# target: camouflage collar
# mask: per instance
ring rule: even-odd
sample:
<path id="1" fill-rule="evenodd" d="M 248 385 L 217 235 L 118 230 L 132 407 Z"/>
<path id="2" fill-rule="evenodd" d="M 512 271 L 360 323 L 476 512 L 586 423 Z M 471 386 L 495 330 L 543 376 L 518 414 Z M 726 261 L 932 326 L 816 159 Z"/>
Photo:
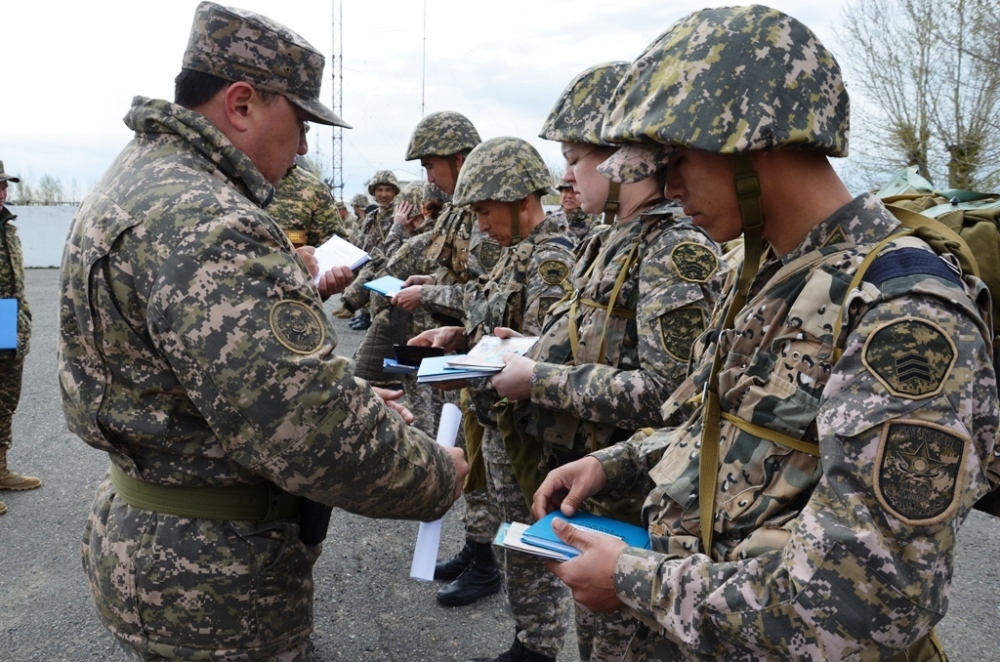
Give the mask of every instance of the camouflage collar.
<path id="1" fill-rule="evenodd" d="M 18 217 L 10 211 L 6 205 L 0 207 L 0 224 L 13 220 Z"/>
<path id="2" fill-rule="evenodd" d="M 898 222 L 877 198 L 871 194 L 864 194 L 855 198 L 812 229 L 800 244 L 780 259 L 784 265 L 811 251 L 835 245 L 866 245 L 876 243 L 887 236 L 898 226 Z"/>
<path id="3" fill-rule="evenodd" d="M 137 134 L 153 137 L 157 134 L 175 135 L 188 144 L 191 149 L 201 154 L 217 167 L 248 198 L 259 206 L 266 206 L 273 197 L 274 188 L 257 169 L 249 158 L 237 148 L 201 114 L 166 101 L 136 96 L 130 109 L 124 118 L 125 124 Z"/>

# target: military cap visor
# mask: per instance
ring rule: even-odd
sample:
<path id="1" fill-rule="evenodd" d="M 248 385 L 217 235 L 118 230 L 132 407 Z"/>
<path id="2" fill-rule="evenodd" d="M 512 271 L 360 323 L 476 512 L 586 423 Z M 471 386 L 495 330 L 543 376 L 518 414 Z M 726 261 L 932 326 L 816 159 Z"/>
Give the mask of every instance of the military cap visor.
<path id="1" fill-rule="evenodd" d="M 4 162 L 0 161 L 0 182 L 4 182 L 9 181 L 17 183 L 21 180 L 18 177 L 6 174 L 3 163 Z"/>
<path id="2" fill-rule="evenodd" d="M 666 166 L 677 147 L 670 145 L 629 144 L 621 147 L 597 167 L 597 171 L 614 182 L 625 184 L 639 182 L 655 174 Z"/>
<path id="3" fill-rule="evenodd" d="M 303 112 L 308 121 L 347 128 L 352 127 L 319 101 L 325 57 L 296 33 L 266 17 L 237 8 L 224 7 L 211 2 L 202 2 L 197 8 L 182 66 L 234 82 L 247 82 L 260 91 L 281 95 Z"/>

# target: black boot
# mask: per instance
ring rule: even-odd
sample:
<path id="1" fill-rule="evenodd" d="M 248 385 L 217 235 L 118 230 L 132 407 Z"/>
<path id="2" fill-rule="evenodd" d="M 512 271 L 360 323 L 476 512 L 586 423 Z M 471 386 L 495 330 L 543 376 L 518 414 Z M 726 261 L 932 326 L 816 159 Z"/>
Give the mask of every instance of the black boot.
<path id="1" fill-rule="evenodd" d="M 443 606 L 460 606 L 470 604 L 482 598 L 500 591 L 501 587 L 501 580 L 492 554 L 491 545 L 487 543 L 477 543 L 470 541 L 473 546 L 473 557 L 471 562 L 465 570 L 453 581 L 439 590 L 436 595 L 437 601 Z"/>
<path id="2" fill-rule="evenodd" d="M 466 662 L 555 662 L 556 658 L 537 653 L 526 648 L 515 635 L 514 642 L 510 648 L 495 658 L 473 658 Z"/>
<path id="3" fill-rule="evenodd" d="M 466 539 L 465 546 L 453 557 L 445 561 L 440 561 L 435 565 L 434 580 L 452 581 L 458 578 L 466 569 L 471 563 L 474 556 L 474 549 L 475 542 L 470 539 Z"/>
<path id="4" fill-rule="evenodd" d="M 371 325 L 371 317 L 370 312 L 366 309 L 360 309 L 354 319 L 349 322 L 350 327 L 355 330 L 367 330 Z"/>

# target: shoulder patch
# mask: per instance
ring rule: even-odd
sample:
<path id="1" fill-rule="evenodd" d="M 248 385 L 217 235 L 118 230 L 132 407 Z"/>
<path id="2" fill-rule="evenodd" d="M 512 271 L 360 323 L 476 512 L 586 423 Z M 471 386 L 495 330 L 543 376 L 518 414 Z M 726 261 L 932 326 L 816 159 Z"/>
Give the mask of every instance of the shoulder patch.
<path id="1" fill-rule="evenodd" d="M 877 286 L 892 278 L 907 276 L 932 275 L 955 284 L 960 284 L 959 275 L 952 269 L 939 256 L 932 252 L 918 248 L 911 248 L 907 247 L 894 250 L 881 254 L 873 261 L 863 276 L 863 280 Z"/>
<path id="2" fill-rule="evenodd" d="M 694 242 L 682 242 L 673 248 L 670 254 L 671 264 L 681 278 L 686 281 L 703 283 L 708 281 L 716 272 L 719 266 L 719 258 L 712 250 L 705 246 Z"/>
<path id="3" fill-rule="evenodd" d="M 862 355 L 862 363 L 893 396 L 908 399 L 921 399 L 938 395 L 958 358 L 952 339 L 936 325 L 928 321 L 912 318 L 902 318 L 885 324 L 874 331 L 866 341 Z"/>
<path id="4" fill-rule="evenodd" d="M 497 263 L 502 255 L 503 247 L 497 242 L 490 240 L 483 240 L 478 247 L 478 259 L 487 272 L 491 270 Z"/>
<path id="5" fill-rule="evenodd" d="M 957 508 L 963 485 L 961 470 L 969 442 L 947 428 L 923 421 L 911 420 L 897 420 L 886 424 L 881 437 L 875 465 L 874 485 L 876 498 L 895 517 L 910 525 L 931 525 L 950 517 Z"/>
<path id="6" fill-rule="evenodd" d="M 707 320 L 703 309 L 695 306 L 686 306 L 666 313 L 658 318 L 661 342 L 664 350 L 675 360 L 685 362 L 689 360 L 692 346 L 705 329 Z"/>
<path id="7" fill-rule="evenodd" d="M 548 285 L 557 285 L 563 282 L 569 274 L 569 266 L 564 263 L 557 260 L 544 260 L 539 264 L 538 271 L 544 283 Z"/>
<path id="8" fill-rule="evenodd" d="M 271 309 L 269 319 L 271 329 L 277 341 L 283 346 L 293 352 L 301 354 L 309 354 L 315 352 L 322 346 L 325 336 L 325 328 L 317 313 L 302 302 L 294 300 L 283 300 L 275 303 Z"/>

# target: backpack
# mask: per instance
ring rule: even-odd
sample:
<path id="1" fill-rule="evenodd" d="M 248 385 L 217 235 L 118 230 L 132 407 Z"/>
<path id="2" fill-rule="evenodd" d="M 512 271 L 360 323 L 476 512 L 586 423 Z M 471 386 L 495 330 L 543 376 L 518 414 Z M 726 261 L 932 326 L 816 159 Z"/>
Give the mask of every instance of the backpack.
<path id="1" fill-rule="evenodd" d="M 905 226 L 929 243 L 937 253 L 949 252 L 957 258 L 966 272 L 978 275 L 984 282 L 991 293 L 994 359 L 994 363 L 1000 380 L 1000 251 L 1000 195 L 957 189 L 937 191 L 932 184 L 918 174 L 916 165 L 897 172 L 876 194 Z M 977 502 L 976 508 L 1000 518 L 1000 484 Z"/>

